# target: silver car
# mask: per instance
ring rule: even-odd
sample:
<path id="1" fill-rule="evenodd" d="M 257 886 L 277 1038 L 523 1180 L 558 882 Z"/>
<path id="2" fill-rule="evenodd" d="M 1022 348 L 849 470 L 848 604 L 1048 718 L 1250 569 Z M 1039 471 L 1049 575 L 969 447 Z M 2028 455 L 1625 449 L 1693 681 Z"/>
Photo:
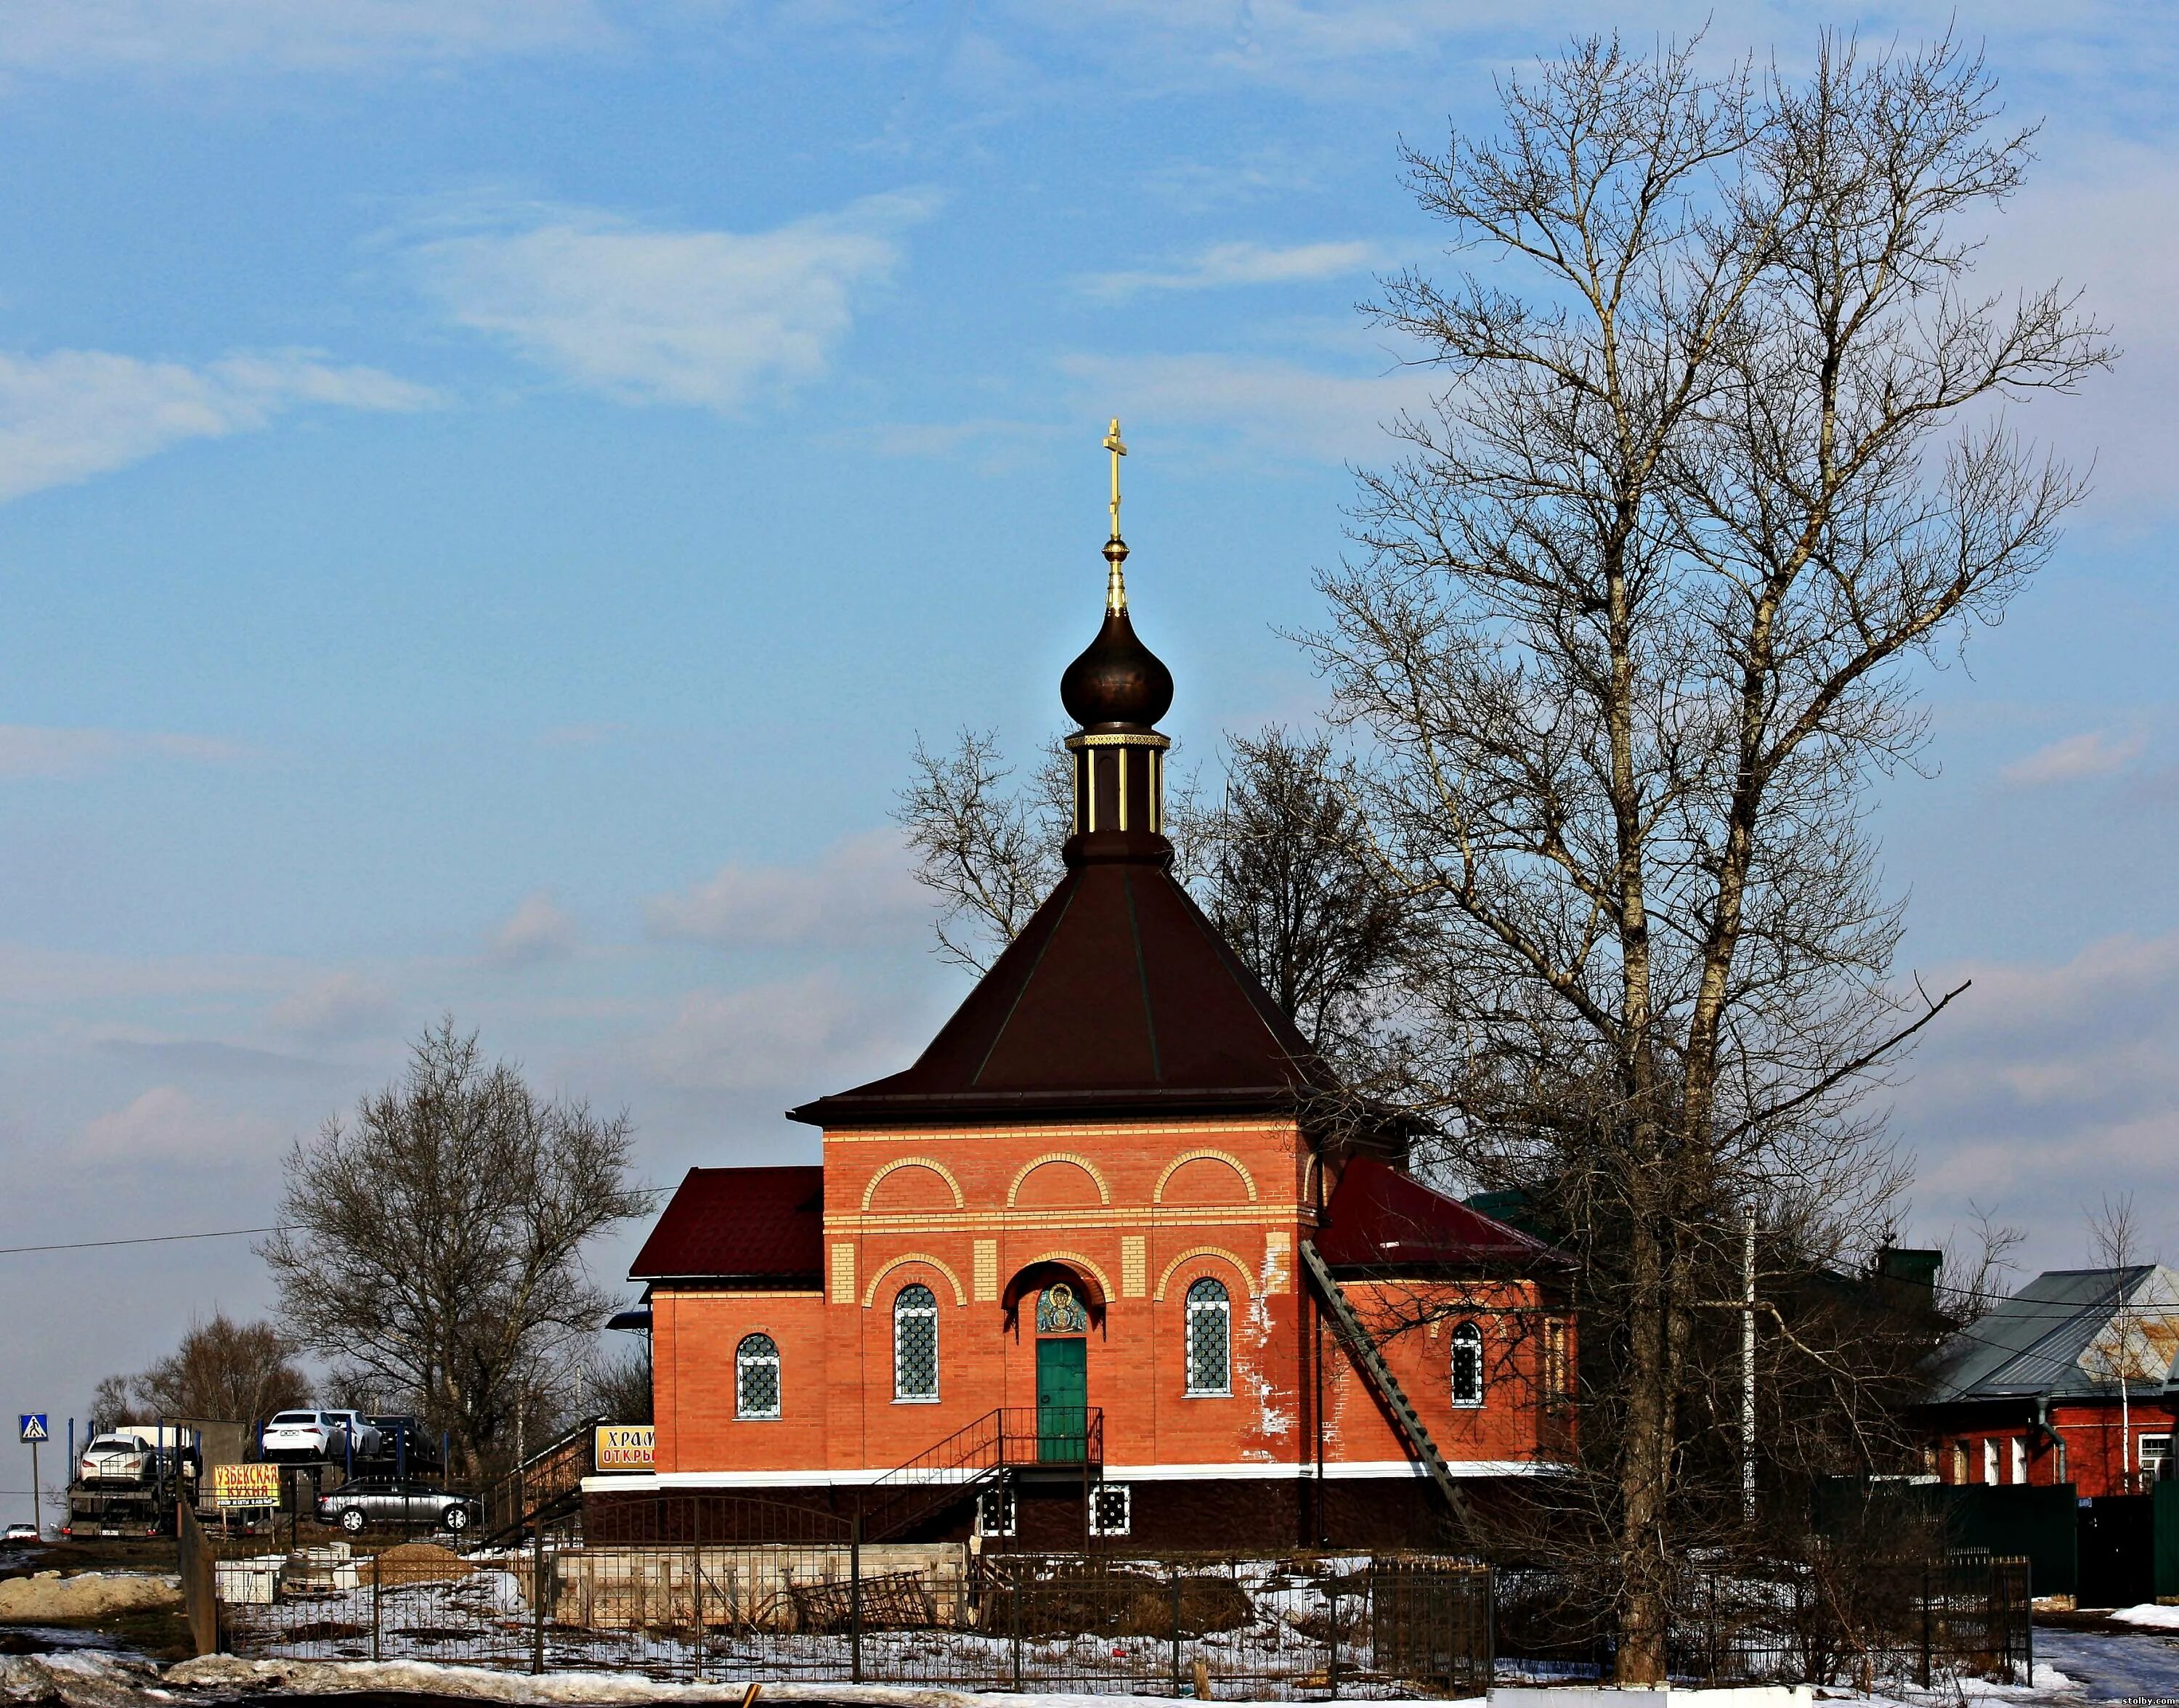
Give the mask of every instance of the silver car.
<path id="1" fill-rule="evenodd" d="M 459 1535 L 468 1530 L 481 1511 L 475 1499 L 423 1481 L 389 1478 L 354 1478 L 318 1500 L 317 1515 L 321 1523 L 337 1525 L 353 1536 L 370 1525 L 425 1526 Z"/>

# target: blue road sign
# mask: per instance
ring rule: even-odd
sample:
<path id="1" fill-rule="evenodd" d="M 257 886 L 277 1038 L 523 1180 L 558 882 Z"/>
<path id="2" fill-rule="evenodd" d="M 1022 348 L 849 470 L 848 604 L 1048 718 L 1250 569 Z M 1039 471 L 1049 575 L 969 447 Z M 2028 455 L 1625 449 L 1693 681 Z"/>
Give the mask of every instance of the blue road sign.
<path id="1" fill-rule="evenodd" d="M 47 1414 L 23 1414 L 19 1415 L 19 1441 L 25 1443 L 45 1442 L 50 1438 Z"/>

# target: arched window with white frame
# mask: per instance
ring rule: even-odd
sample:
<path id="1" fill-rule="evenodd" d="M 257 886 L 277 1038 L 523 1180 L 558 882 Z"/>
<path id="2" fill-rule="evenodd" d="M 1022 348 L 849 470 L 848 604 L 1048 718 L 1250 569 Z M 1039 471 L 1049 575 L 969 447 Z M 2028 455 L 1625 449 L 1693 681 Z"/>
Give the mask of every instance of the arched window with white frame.
<path id="1" fill-rule="evenodd" d="M 910 1284 L 897 1294 L 894 1306 L 895 1400 L 925 1404 L 939 1399 L 937 1300 L 931 1289 L 920 1284 Z"/>
<path id="2" fill-rule="evenodd" d="M 759 1333 L 745 1336 L 738 1345 L 735 1356 L 736 1417 L 745 1420 L 776 1420 L 782 1415 L 781 1360 L 777 1344 L 768 1334 Z"/>
<path id="3" fill-rule="evenodd" d="M 1232 1393 L 1231 1350 L 1231 1300 L 1226 1286 L 1216 1279 L 1206 1277 L 1191 1283 L 1185 1295 L 1185 1338 L 1186 1394 L 1192 1396 L 1225 1396 Z"/>
<path id="4" fill-rule="evenodd" d="M 1474 1408 L 1483 1405 L 1485 1396 L 1484 1349 L 1481 1332 L 1474 1323 L 1461 1323 L 1452 1332 L 1450 1345 L 1450 1383 L 1452 1404 L 1456 1407 Z"/>

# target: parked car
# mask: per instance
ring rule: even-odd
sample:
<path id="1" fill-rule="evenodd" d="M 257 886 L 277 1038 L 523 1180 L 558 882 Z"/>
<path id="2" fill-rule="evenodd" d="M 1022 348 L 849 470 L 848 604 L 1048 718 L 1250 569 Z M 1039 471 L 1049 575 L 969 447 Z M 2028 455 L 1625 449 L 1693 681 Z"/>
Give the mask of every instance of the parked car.
<path id="1" fill-rule="evenodd" d="M 261 1437 L 261 1449 L 267 1459 L 301 1462 L 339 1460 L 349 1455 L 365 1458 L 377 1451 L 381 1441 L 378 1432 L 352 1410 L 299 1410 L 277 1413 L 265 1426 Z"/>
<path id="2" fill-rule="evenodd" d="M 43 1539 L 36 1525 L 25 1522 L 16 1522 L 7 1525 L 3 1532 L 0 1532 L 0 1542 L 38 1542 Z"/>
<path id="3" fill-rule="evenodd" d="M 317 1515 L 321 1522 L 337 1525 L 354 1535 L 373 1525 L 428 1526 L 459 1535 L 481 1517 L 481 1505 L 477 1500 L 424 1481 L 370 1477 L 351 1480 L 317 1501 Z"/>
<path id="4" fill-rule="evenodd" d="M 83 1448 L 78 1465 L 80 1481 L 91 1484 L 142 1486 L 156 1481 L 158 1455 L 154 1443 L 145 1437 L 131 1433 L 113 1432 L 93 1437 Z"/>

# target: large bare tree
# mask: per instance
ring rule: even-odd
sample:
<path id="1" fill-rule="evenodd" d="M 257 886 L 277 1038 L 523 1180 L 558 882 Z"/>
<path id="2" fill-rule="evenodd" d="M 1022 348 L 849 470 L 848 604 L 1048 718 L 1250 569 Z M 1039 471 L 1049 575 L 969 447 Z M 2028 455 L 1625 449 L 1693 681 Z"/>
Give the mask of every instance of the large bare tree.
<path id="1" fill-rule="evenodd" d="M 1582 1263 L 1584 1415 L 1578 1474 L 1555 1483 L 1559 1534 L 1585 1525 L 1626 1681 L 1662 1678 L 1677 1565 L 1741 1514 L 1737 1366 L 1743 1211 L 1761 1212 L 1766 1267 L 1844 1262 L 1884 1229 L 1898 1174 L 1864 1092 L 1949 996 L 1895 996 L 1898 909 L 1882 891 L 1866 826 L 1868 782 L 1918 751 L 1913 668 L 1997 616 L 2049 554 L 2080 484 L 2007 426 L 2007 401 L 2073 386 L 2110 353 L 2061 288 L 1979 295 L 1969 277 L 1981 221 L 2021 183 L 2032 133 L 2006 125 L 1984 66 L 1954 43 L 1872 55 L 1827 38 L 1807 76 L 1704 72 L 1687 47 L 1638 54 L 1592 39 L 1502 87 L 1502 128 L 1405 155 L 1414 193 L 1449 228 L 1457 270 L 1385 279 L 1377 319 L 1416 342 L 1446 386 L 1434 408 L 1399 423 L 1402 459 L 1363 479 L 1350 561 L 1321 578 L 1332 618 L 1312 640 L 1342 720 L 1369 750 L 1358 818 L 1384 882 L 1426 922 L 1412 994 L 1434 1016 L 1413 1089 L 1447 1124 L 1452 1161 L 1478 1184 L 1532 1191 Z M 1821 1345 L 1789 1345 L 1774 1300 L 1759 1320 L 1774 1355 L 1821 1362 Z"/>
<path id="2" fill-rule="evenodd" d="M 352 1122 L 329 1120 L 314 1144 L 296 1146 L 287 1162 L 280 1232 L 261 1250 L 280 1287 L 283 1319 L 299 1339 L 366 1384 L 414 1399 L 431 1425 L 451 1434 L 459 1465 L 472 1473 L 498 1469 L 511 1457 L 519 1430 L 541 1421 L 542 1398 L 571 1393 L 574 1366 L 615 1301 L 586 1273 L 582 1252 L 594 1237 L 648 1209 L 654 1196 L 629 1181 L 632 1128 L 625 1115 L 601 1120 L 581 1103 L 541 1098 L 512 1063 L 487 1063 L 474 1033 L 460 1034 L 447 1019 L 418 1038 L 403 1079 L 360 1099 Z"/>

